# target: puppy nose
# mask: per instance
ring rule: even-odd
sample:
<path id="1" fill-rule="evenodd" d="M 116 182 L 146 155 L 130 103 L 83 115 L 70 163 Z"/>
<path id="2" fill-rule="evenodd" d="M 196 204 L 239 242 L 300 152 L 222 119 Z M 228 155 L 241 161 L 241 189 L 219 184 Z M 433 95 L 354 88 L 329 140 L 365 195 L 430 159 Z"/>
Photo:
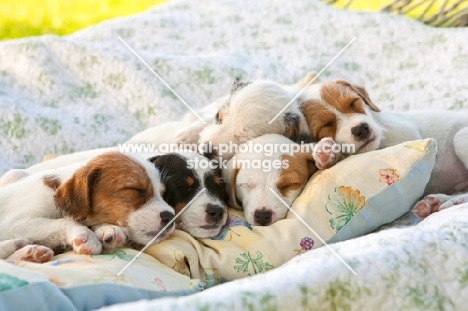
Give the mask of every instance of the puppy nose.
<path id="1" fill-rule="evenodd" d="M 270 224 L 272 220 L 272 211 L 270 210 L 256 210 L 254 214 L 254 219 L 257 224 L 263 226 Z"/>
<path id="2" fill-rule="evenodd" d="M 175 215 L 171 212 L 169 211 L 164 211 L 160 213 L 161 220 L 162 224 L 166 225 L 167 224 L 173 219 Z"/>
<path id="3" fill-rule="evenodd" d="M 224 208 L 221 206 L 220 205 L 208 204 L 206 208 L 206 220 L 215 223 L 222 219 L 224 214 Z"/>
<path id="4" fill-rule="evenodd" d="M 351 127 L 351 132 L 354 137 L 358 140 L 364 140 L 368 138 L 370 133 L 370 129 L 368 124 L 366 123 L 360 123 L 360 124 L 352 128 Z"/>

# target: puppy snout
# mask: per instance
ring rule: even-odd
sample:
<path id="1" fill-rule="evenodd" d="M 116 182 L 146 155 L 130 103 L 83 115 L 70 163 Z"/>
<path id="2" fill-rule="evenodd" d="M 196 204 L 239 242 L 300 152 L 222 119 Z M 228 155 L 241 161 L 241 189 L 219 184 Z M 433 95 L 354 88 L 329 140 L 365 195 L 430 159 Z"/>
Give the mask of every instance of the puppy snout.
<path id="1" fill-rule="evenodd" d="M 270 210 L 266 210 L 262 209 L 264 210 L 256 210 L 254 214 L 254 219 L 256 224 L 263 226 L 265 226 L 271 223 L 272 219 L 272 211 Z"/>
<path id="2" fill-rule="evenodd" d="M 163 225 L 165 225 L 169 223 L 175 216 L 172 212 L 168 211 L 164 211 L 160 213 L 161 221 Z"/>
<path id="3" fill-rule="evenodd" d="M 358 140 L 365 140 L 369 137 L 370 133 L 370 129 L 368 124 L 363 122 L 356 126 L 352 128 L 351 127 L 351 132 L 354 137 Z"/>
<path id="4" fill-rule="evenodd" d="M 224 215 L 224 209 L 222 206 L 213 204 L 208 204 L 206 208 L 206 218 L 207 222 L 211 222 L 216 223 L 222 219 Z"/>

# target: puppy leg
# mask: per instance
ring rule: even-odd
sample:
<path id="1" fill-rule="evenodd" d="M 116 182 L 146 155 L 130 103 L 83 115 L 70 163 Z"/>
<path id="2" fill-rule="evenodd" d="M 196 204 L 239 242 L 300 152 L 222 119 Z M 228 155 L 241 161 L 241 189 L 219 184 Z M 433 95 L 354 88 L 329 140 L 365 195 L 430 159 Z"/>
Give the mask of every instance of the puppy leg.
<path id="1" fill-rule="evenodd" d="M 332 166 L 344 158 L 344 155 L 338 152 L 335 152 L 333 147 L 335 143 L 333 139 L 329 137 L 326 137 L 321 140 L 315 145 L 313 153 L 313 157 L 315 161 L 315 165 L 320 169 L 324 169 L 328 168 Z"/>
<path id="2" fill-rule="evenodd" d="M 455 134 L 453 141 L 455 152 L 458 157 L 462 162 L 468 170 L 468 127 L 462 129 Z"/>
<path id="3" fill-rule="evenodd" d="M 92 229 L 99 240 L 102 244 L 103 248 L 109 249 L 121 247 L 128 241 L 128 236 L 129 234 L 128 229 L 116 226 L 104 224 L 102 225 L 97 225 L 92 227 Z"/>
<path id="4" fill-rule="evenodd" d="M 7 258 L 7 261 L 14 263 L 21 261 L 25 261 L 37 263 L 43 263 L 49 261 L 53 257 L 54 253 L 50 248 L 44 246 L 38 245 L 26 245 L 15 252 Z"/>
<path id="5" fill-rule="evenodd" d="M 416 203 L 412 210 L 413 213 L 422 218 L 425 218 L 431 214 L 437 212 L 442 209 L 443 205 L 455 196 L 451 196 L 443 194 L 433 194 L 425 197 L 423 199 Z"/>
<path id="6" fill-rule="evenodd" d="M 25 218 L 19 220 L 17 219 L 0 233 L 2 239 L 9 239 L 13 238 L 19 234 L 33 241 L 37 244 L 46 246 L 52 249 L 61 248 L 71 245 L 75 252 L 81 254 L 98 254 L 102 251 L 102 246 L 95 234 L 91 230 L 84 226 L 69 218 L 52 219 L 40 218 Z"/>
<path id="7" fill-rule="evenodd" d="M 18 250 L 24 247 L 29 244 L 31 244 L 31 241 L 27 239 L 10 239 L 12 240 L 0 241 L 0 259 L 6 259 Z"/>
<path id="8" fill-rule="evenodd" d="M 468 194 L 459 194 L 461 195 L 456 195 L 452 196 L 452 198 L 447 201 L 440 206 L 439 209 L 440 210 L 446 209 L 455 205 L 459 205 L 468 202 Z"/>

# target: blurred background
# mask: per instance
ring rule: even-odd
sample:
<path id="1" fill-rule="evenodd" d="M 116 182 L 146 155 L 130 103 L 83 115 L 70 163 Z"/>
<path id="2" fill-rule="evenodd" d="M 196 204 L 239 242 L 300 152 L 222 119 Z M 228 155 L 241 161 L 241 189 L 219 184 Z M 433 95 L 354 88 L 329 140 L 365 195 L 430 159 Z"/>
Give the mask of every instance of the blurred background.
<path id="1" fill-rule="evenodd" d="M 143 11 L 148 8 L 165 2 L 165 0 L 82 0 L 20 0 L 16 1 L 8 0 L 0 0 L 0 39 L 9 39 L 46 34 L 50 34 L 65 35 L 99 22 L 116 17 L 130 15 Z"/>
<path id="2" fill-rule="evenodd" d="M 98 1 L 92 0 L 0 0 L 0 40 L 47 34 L 64 35 L 108 19 L 137 13 L 170 0 L 102 0 Z M 376 11 L 380 10 L 405 15 L 430 25 L 440 27 L 459 27 L 468 25 L 468 0 L 462 0 L 327 0 L 323 1 L 337 7 L 351 10 Z"/>

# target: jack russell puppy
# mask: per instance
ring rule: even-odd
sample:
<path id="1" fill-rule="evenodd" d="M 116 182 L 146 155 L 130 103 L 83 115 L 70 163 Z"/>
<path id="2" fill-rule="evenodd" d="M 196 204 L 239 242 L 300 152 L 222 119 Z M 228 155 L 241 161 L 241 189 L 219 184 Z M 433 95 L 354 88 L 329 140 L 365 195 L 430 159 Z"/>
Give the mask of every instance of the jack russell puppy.
<path id="1" fill-rule="evenodd" d="M 324 146 L 328 144 L 329 150 L 334 141 L 330 138 L 324 138 L 316 145 L 308 144 L 308 150 L 302 150 L 290 153 L 294 147 L 299 148 L 300 146 L 286 137 L 276 134 L 266 134 L 250 141 L 246 144 L 267 146 L 274 150 L 261 153 L 250 150 L 243 152 L 239 151 L 227 162 L 227 169 L 222 169 L 222 176 L 228 183 L 229 206 L 243 210 L 247 221 L 253 225 L 266 226 L 284 218 L 289 209 L 284 203 L 290 206 L 299 195 L 313 173 L 320 169 L 328 168 L 338 161 L 339 157 L 331 151 L 323 152 Z M 270 189 L 277 193 L 284 202 L 279 199 Z"/>
<path id="2" fill-rule="evenodd" d="M 211 142 L 215 149 L 221 144 L 241 144 L 265 134 L 274 133 L 283 135 L 296 142 L 311 142 L 308 126 L 305 119 L 298 106 L 298 100 L 293 98 L 299 91 L 301 87 L 315 77 L 310 72 L 302 81 L 295 85 L 282 85 L 270 80 L 255 80 L 251 82 L 242 82 L 238 79 L 234 82 L 230 93 L 202 109 L 198 113 L 208 124 L 202 124 L 193 113 L 188 113 L 182 121 L 164 124 L 150 128 L 132 137 L 127 143 L 151 143 L 157 147 L 162 143 L 177 143 L 202 144 Z M 223 159 L 229 160 L 234 154 L 228 151 L 222 155 Z M 269 123 L 280 111 L 282 111 L 274 121 Z M 293 102 L 283 111 L 281 110 L 291 101 Z"/>
<path id="3" fill-rule="evenodd" d="M 218 235 L 222 228 L 227 223 L 228 213 L 227 206 L 225 202 L 225 196 L 226 186 L 220 175 L 218 167 L 208 167 L 212 159 L 195 152 L 189 151 L 179 151 L 181 152 L 158 155 L 149 159 L 161 172 L 161 180 L 165 187 L 162 195 L 165 201 L 175 209 L 177 215 L 190 201 L 194 200 L 175 221 L 178 228 L 189 233 L 196 238 L 210 238 Z"/>
<path id="4" fill-rule="evenodd" d="M 356 147 L 356 153 L 362 153 L 391 146 L 408 141 L 429 138 L 437 139 L 438 151 L 435 164 L 430 180 L 425 189 L 424 195 L 439 193 L 447 195 L 431 195 L 427 196 L 417 203 L 412 211 L 421 217 L 426 217 L 430 213 L 462 201 L 467 196 L 446 196 L 450 194 L 468 191 L 468 114 L 461 112 L 434 110 L 411 111 L 407 112 L 381 111 L 371 100 L 368 93 L 363 87 L 341 80 L 335 80 L 309 86 L 301 96 L 301 108 L 307 120 L 312 137 L 316 140 L 326 137 L 331 137 L 338 143 L 353 143 Z M 446 205 L 441 205 L 448 201 Z"/>
<path id="5" fill-rule="evenodd" d="M 179 213 L 203 188 L 207 189 L 196 197 L 194 202 L 176 219 L 177 228 L 187 232 L 196 238 L 209 238 L 217 235 L 227 220 L 227 208 L 225 202 L 225 186 L 219 174 L 219 170 L 207 167 L 201 167 L 190 164 L 199 163 L 207 163 L 212 159 L 198 153 L 182 150 L 176 153 L 158 154 L 153 152 L 145 153 L 128 153 L 132 155 L 137 155 L 149 159 L 161 173 L 162 195 L 165 201 Z M 104 148 L 74 153 L 57 157 L 22 170 L 12 170 L 8 172 L 0 179 L 0 183 L 9 184 L 28 176 L 45 170 L 56 169 L 74 163 L 86 161 L 105 152 L 116 151 L 118 148 Z"/>
<path id="6" fill-rule="evenodd" d="M 121 246 L 128 240 L 144 245 L 150 242 L 174 217 L 174 209 L 167 204 L 161 196 L 160 172 L 149 161 L 137 156 L 127 155 L 117 152 L 110 152 L 99 155 L 84 163 L 78 163 L 52 170 L 48 170 L 27 176 L 20 180 L 0 188 L 0 238 L 1 244 L 0 259 L 23 259 L 41 262 L 49 260 L 55 250 L 71 249 L 80 254 L 99 254 L 103 248 L 113 248 Z M 175 230 L 172 223 L 154 242 L 167 238 Z M 26 245 L 32 243 L 40 245 Z"/>

